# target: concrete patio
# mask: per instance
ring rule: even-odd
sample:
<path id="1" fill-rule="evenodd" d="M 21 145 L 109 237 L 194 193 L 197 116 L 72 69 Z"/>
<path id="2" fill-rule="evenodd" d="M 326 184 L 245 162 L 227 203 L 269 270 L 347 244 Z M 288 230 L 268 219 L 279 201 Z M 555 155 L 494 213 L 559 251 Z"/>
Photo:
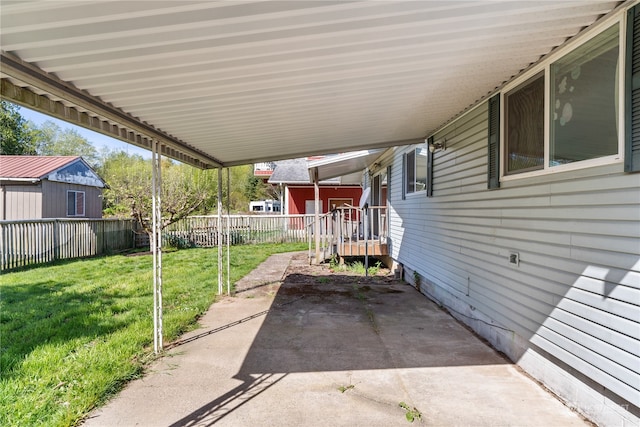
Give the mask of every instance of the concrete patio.
<path id="1" fill-rule="evenodd" d="M 107 405 L 91 414 L 84 426 L 384 426 L 409 426 L 401 401 L 416 415 L 422 415 L 413 424 L 441 426 L 583 426 L 587 423 L 441 309 L 408 285 L 387 277 L 367 278 L 330 272 L 326 266 L 307 266 L 305 254 L 276 254 L 239 283 L 237 295 L 220 299 L 200 321 L 202 327 L 184 336 L 167 351 L 167 355 L 152 365 L 144 378 L 133 382 Z"/>

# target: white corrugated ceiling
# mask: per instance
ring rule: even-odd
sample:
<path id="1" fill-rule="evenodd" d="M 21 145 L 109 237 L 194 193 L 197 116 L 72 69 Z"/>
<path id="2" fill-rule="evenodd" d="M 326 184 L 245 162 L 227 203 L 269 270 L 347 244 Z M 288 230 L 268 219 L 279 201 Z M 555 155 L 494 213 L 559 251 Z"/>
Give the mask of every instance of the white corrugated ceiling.
<path id="1" fill-rule="evenodd" d="M 419 140 L 557 46 L 617 6 L 618 1 L 284 1 L 46 1 L 0 1 L 2 50 L 40 68 L 216 159 L 226 165 L 393 145 L 397 141 Z M 19 80 L 4 68 L 1 77 L 41 94 L 35 83 Z"/>

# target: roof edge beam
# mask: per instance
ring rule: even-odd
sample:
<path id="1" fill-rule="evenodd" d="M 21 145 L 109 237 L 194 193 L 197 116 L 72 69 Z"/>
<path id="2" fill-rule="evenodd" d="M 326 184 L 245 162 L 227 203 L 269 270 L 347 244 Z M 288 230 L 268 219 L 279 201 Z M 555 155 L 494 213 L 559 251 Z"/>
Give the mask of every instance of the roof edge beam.
<path id="1" fill-rule="evenodd" d="M 346 148 L 349 152 L 353 151 L 370 150 L 381 148 L 387 148 L 420 144 L 425 142 L 425 138 L 417 138 L 413 139 L 377 142 L 357 145 Z M 225 167 L 229 167 L 248 164 L 273 161 L 286 160 L 281 158 L 252 158 L 241 161 L 234 161 L 225 163 Z M 289 159 L 320 155 L 336 154 L 336 152 L 341 152 L 340 148 L 335 149 L 329 149 L 322 151 L 315 151 L 299 152 L 290 155 Z"/>
<path id="2" fill-rule="evenodd" d="M 171 135 L 165 133 L 146 123 L 52 75 L 2 50 L 1 55 L 2 71 L 1 96 L 8 100 L 62 120 L 146 149 L 151 149 L 151 140 L 157 140 L 163 146 L 161 154 L 199 168 L 207 169 L 225 166 L 221 161 L 200 151 Z M 51 96 L 68 102 L 71 106 L 35 92 L 29 87 L 33 87 Z M 26 86 L 19 86 L 8 79 L 12 78 Z"/>

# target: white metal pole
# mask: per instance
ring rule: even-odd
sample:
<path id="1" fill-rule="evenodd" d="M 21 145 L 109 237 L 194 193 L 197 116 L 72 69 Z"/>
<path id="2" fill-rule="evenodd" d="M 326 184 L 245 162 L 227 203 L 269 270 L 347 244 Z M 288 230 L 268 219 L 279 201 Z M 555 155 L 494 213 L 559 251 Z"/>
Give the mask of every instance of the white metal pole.
<path id="1" fill-rule="evenodd" d="M 157 193 L 156 213 L 157 219 L 157 227 L 156 231 L 157 235 L 157 261 L 158 305 L 158 336 L 159 350 L 163 351 L 163 298 L 162 267 L 162 212 L 161 208 L 162 198 L 162 179 L 161 156 L 161 145 L 157 143 Z"/>
<path id="2" fill-rule="evenodd" d="M 230 295 L 230 239 L 231 241 L 230 234 L 230 170 L 231 169 L 227 168 L 227 207 L 226 211 L 227 215 L 227 271 L 227 294 Z"/>
<path id="3" fill-rule="evenodd" d="M 217 214 L 217 232 L 218 254 L 218 293 L 219 295 L 223 293 L 223 262 L 222 257 L 223 253 L 222 244 L 223 246 L 222 239 L 223 235 L 222 230 L 222 168 L 218 168 L 218 191 Z"/>
<path id="4" fill-rule="evenodd" d="M 158 153 L 159 143 L 155 141 L 152 144 L 152 230 L 151 241 L 153 264 L 153 298 L 154 308 L 153 312 L 154 334 L 154 351 L 157 355 L 163 348 L 162 338 L 162 266 L 161 243 L 161 200 L 160 196 L 161 184 L 161 155 Z"/>
<path id="5" fill-rule="evenodd" d="M 159 350 L 158 341 L 158 315 L 157 280 L 157 258 L 156 253 L 157 241 L 156 226 L 157 222 L 156 209 L 156 181 L 157 177 L 156 156 L 156 143 L 154 140 L 152 143 L 152 223 L 151 246 L 153 267 L 153 326 L 154 348 L 154 353 L 158 354 Z"/>

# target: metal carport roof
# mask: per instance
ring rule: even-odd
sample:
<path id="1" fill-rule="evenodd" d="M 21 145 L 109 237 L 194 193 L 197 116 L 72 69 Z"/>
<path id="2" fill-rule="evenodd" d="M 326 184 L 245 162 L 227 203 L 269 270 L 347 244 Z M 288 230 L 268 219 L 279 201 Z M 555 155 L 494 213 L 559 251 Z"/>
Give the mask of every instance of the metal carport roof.
<path id="1" fill-rule="evenodd" d="M 487 95 L 515 75 L 619 5 L 618 1 L 298 1 L 48 1 L 0 0 L 0 30 L 2 53 L 2 97 L 147 148 L 152 138 L 163 143 L 165 155 L 205 168 L 414 143 Z"/>
<path id="2" fill-rule="evenodd" d="M 363 171 L 379 157 L 383 154 L 383 149 L 376 149 L 374 150 L 365 150 L 354 152 L 346 153 L 309 162 L 308 167 L 309 178 L 311 182 L 316 174 L 319 181 L 352 174 L 356 175 L 357 179 L 354 183 L 360 183 Z"/>

